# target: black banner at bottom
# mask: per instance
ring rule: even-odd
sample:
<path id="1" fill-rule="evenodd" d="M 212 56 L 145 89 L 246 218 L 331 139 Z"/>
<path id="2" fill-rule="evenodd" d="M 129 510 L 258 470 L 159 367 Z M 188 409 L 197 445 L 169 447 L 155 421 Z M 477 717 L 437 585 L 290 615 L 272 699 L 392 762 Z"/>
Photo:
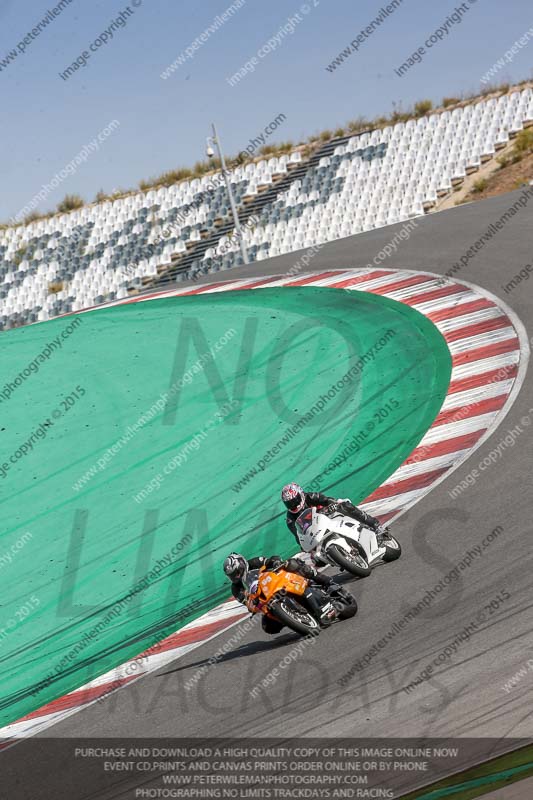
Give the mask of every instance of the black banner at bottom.
<path id="1" fill-rule="evenodd" d="M 396 798 L 479 763 L 524 746 L 530 742 L 518 739 L 324 739 L 141 739 L 60 739 L 42 737 L 24 741 L 0 753 L 2 769 L 2 795 L 13 800 L 67 800 L 113 800 L 152 800 L 181 798 L 216 799 L 266 798 L 270 800 L 335 800 L 339 798 Z"/>

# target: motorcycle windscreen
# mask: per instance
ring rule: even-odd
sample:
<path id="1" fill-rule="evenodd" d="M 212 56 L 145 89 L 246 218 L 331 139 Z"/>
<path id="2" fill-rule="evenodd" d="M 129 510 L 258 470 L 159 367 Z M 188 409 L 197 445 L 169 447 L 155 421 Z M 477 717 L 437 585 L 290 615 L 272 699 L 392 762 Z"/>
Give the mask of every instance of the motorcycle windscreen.
<path id="1" fill-rule="evenodd" d="M 312 523 L 313 517 L 312 509 L 308 508 L 301 512 L 296 521 L 296 525 L 297 529 L 300 534 L 305 535 L 308 529 Z"/>
<path id="2" fill-rule="evenodd" d="M 243 579 L 243 583 L 246 591 L 251 594 L 255 594 L 257 592 L 259 576 L 259 570 L 250 570 Z"/>

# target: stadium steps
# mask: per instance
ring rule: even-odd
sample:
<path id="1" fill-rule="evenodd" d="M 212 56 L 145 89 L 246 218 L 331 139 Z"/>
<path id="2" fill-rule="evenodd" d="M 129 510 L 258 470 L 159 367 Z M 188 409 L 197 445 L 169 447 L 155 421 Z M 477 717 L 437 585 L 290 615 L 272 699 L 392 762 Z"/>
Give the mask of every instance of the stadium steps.
<path id="1" fill-rule="evenodd" d="M 262 210 L 276 200 L 277 196 L 287 191 L 293 182 L 302 178 L 309 170 L 318 165 L 321 158 L 331 155 L 338 146 L 346 143 L 353 135 L 338 137 L 323 144 L 307 159 L 291 169 L 284 178 L 276 182 L 268 189 L 259 193 L 255 199 L 241 204 L 238 209 L 241 228 L 246 228 L 246 222 L 253 216 L 260 216 Z M 200 241 L 186 253 L 173 258 L 171 266 L 149 284 L 151 288 L 158 287 L 169 282 L 175 281 L 177 276 L 191 270 L 195 264 L 200 263 L 208 249 L 216 248 L 221 238 L 228 235 L 234 228 L 233 219 L 229 217 L 209 236 Z"/>

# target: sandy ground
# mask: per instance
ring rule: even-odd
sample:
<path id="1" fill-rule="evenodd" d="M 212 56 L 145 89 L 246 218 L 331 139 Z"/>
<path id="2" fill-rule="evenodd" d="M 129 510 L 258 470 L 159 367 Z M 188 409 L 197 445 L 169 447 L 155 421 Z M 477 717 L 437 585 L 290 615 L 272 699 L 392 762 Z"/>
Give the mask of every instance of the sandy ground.
<path id="1" fill-rule="evenodd" d="M 507 167 L 499 170 L 489 178 L 487 188 L 482 192 L 471 191 L 465 198 L 465 202 L 471 202 L 486 199 L 510 192 L 519 188 L 524 183 L 528 183 L 533 180 L 533 152 L 515 164 L 511 164 Z"/>

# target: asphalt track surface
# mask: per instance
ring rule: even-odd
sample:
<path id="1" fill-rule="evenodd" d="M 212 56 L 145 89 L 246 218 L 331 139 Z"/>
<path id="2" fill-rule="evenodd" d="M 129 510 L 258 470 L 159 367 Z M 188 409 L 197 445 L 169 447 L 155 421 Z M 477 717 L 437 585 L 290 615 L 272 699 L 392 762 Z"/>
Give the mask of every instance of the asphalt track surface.
<path id="1" fill-rule="evenodd" d="M 532 439 L 527 429 L 475 483 L 453 500 L 448 493 L 480 463 L 533 407 L 533 379 L 529 368 L 521 392 L 505 419 L 491 437 L 455 472 L 395 523 L 394 532 L 404 546 L 402 560 L 376 569 L 368 579 L 349 581 L 360 605 L 356 618 L 325 631 L 305 653 L 280 671 L 277 681 L 253 700 L 249 692 L 285 658 L 297 640 L 292 634 L 269 639 L 256 627 L 188 692 L 184 684 L 232 634 L 231 630 L 167 666 L 44 732 L 41 737 L 203 737 L 210 736 L 233 737 L 495 737 L 485 748 L 487 755 L 510 748 L 504 740 L 514 737 L 533 738 L 533 671 L 521 679 L 511 692 L 502 686 L 533 656 L 531 575 L 533 567 L 531 507 Z M 396 254 L 380 263 L 381 267 L 417 269 L 444 274 L 521 195 L 517 192 L 420 219 L 410 238 L 399 245 Z M 532 200 L 453 278 L 477 284 L 505 301 L 533 336 L 533 278 L 507 294 L 502 287 L 533 260 L 533 204 Z M 355 672 L 342 686 L 338 681 L 398 619 L 498 525 L 504 530 L 440 597 L 382 649 L 362 672 Z M 401 228 L 401 224 L 327 244 L 302 272 L 367 266 Z M 479 633 L 474 633 L 431 677 L 409 693 L 404 689 L 483 608 L 504 591 L 510 594 Z M 297 262 L 304 250 L 221 274 L 224 279 L 285 273 Z M 6 767 L 21 765 L 30 743 L 23 743 L 5 753 Z M 45 780 L 35 745 L 31 753 L 34 780 Z"/>

